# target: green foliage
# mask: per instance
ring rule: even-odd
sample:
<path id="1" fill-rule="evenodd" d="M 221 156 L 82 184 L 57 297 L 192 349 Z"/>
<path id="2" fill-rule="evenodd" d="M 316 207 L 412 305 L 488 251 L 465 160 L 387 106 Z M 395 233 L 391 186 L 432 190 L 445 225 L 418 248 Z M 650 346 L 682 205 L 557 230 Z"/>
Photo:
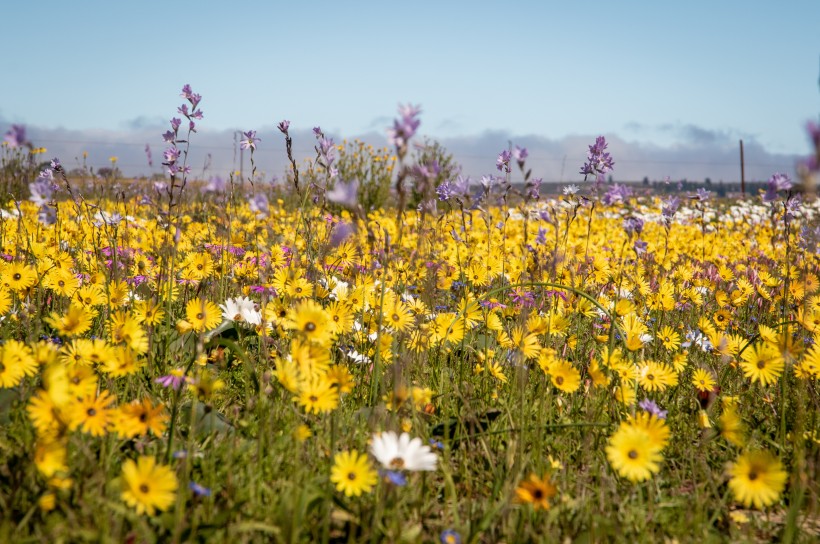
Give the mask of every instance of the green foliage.
<path id="1" fill-rule="evenodd" d="M 358 199 L 366 213 L 382 207 L 387 203 L 390 196 L 391 183 L 396 159 L 386 147 L 378 149 L 357 139 L 350 143 L 345 140 L 342 145 L 338 146 L 338 154 L 337 167 L 339 171 L 338 179 L 348 182 L 355 179 L 359 181 Z"/>

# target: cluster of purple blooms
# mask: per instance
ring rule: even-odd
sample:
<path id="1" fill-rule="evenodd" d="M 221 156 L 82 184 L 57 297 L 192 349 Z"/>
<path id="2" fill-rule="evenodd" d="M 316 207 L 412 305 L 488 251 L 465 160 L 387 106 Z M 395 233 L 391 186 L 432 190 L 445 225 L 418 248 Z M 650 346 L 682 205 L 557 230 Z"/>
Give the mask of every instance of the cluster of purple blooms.
<path id="1" fill-rule="evenodd" d="M 51 167 L 42 170 L 34 182 L 29 183 L 29 188 L 31 195 L 29 199 L 38 206 L 38 218 L 40 222 L 46 225 L 50 225 L 56 223 L 56 211 L 52 204 L 54 191 L 59 189 L 54 180 L 53 170 L 60 167 L 59 160 L 55 158 L 51 162 Z"/>
<path id="2" fill-rule="evenodd" d="M 598 136 L 594 145 L 590 145 L 586 160 L 579 173 L 584 175 L 586 180 L 587 176 L 594 176 L 599 183 L 604 181 L 604 176 L 613 170 L 614 164 L 612 157 L 606 150 L 608 144 L 603 136 Z"/>
<path id="3" fill-rule="evenodd" d="M 455 180 L 446 180 L 437 187 L 436 190 L 437 195 L 440 201 L 447 201 L 453 198 L 462 199 L 468 195 L 471 183 L 470 177 L 465 178 L 460 175 L 459 174 Z"/>
<path id="4" fill-rule="evenodd" d="M 625 185 L 622 185 L 615 183 L 607 190 L 602 199 L 603 203 L 607 205 L 611 205 L 624 202 L 630 198 L 633 194 L 632 189 Z"/>
<path id="5" fill-rule="evenodd" d="M 31 144 L 26 137 L 26 130 L 24 125 L 12 124 L 11 126 L 4 136 L 4 141 L 12 148 L 30 146 Z"/>
<path id="6" fill-rule="evenodd" d="M 388 140 L 390 144 L 396 147 L 398 155 L 402 158 L 405 154 L 410 140 L 415 134 L 420 124 L 418 117 L 421 112 L 420 107 L 409 104 L 404 106 L 399 106 L 399 112 L 400 118 L 394 120 L 394 124 L 392 128 L 388 130 Z"/>
<path id="7" fill-rule="evenodd" d="M 171 130 L 167 131 L 163 134 L 163 140 L 172 145 L 163 152 L 163 166 L 166 166 L 168 172 L 172 177 L 179 173 L 188 174 L 190 171 L 190 167 L 186 165 L 178 165 L 177 163 L 181 155 L 181 150 L 175 145 L 179 142 L 178 135 L 182 122 L 180 118 L 172 118 L 170 122 Z M 189 110 L 188 104 L 183 104 L 178 108 L 178 112 L 184 116 L 188 121 L 188 132 L 196 132 L 196 125 L 195 120 L 201 120 L 203 117 L 203 112 L 198 107 L 202 97 L 198 94 L 192 92 L 191 85 L 187 84 L 183 86 L 181 95 L 191 104 L 190 111 Z"/>
<path id="8" fill-rule="evenodd" d="M 335 147 L 334 140 L 325 136 L 319 126 L 312 128 L 318 144 L 315 148 L 319 157 L 319 164 L 327 170 L 330 179 L 335 178 L 338 174 L 338 170 L 334 164 L 336 159 L 335 154 Z M 281 125 L 279 130 L 282 130 Z M 287 129 L 285 128 L 285 134 Z"/>

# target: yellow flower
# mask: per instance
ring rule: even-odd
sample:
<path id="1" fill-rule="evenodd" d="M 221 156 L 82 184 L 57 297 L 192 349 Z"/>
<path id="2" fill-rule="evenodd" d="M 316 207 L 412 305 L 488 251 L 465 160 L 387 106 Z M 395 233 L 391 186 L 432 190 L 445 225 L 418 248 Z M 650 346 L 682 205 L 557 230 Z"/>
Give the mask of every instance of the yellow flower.
<path id="1" fill-rule="evenodd" d="M 331 470 L 331 482 L 335 484 L 337 491 L 343 492 L 347 497 L 354 496 L 359 496 L 363 493 L 370 492 L 378 480 L 378 475 L 366 455 L 359 454 L 356 450 L 337 453 L 334 458 L 334 464 Z"/>
<path id="2" fill-rule="evenodd" d="M 43 320 L 53 327 L 60 336 L 70 337 L 80 335 L 90 330 L 94 314 L 86 308 L 72 304 L 64 316 L 57 312 L 53 312 Z"/>
<path id="3" fill-rule="evenodd" d="M 692 382 L 696 389 L 703 392 L 710 392 L 715 388 L 716 382 L 711 372 L 703 368 L 699 368 L 693 373 Z"/>
<path id="4" fill-rule="evenodd" d="M 122 473 L 124 484 L 121 497 L 128 505 L 135 508 L 138 514 L 154 515 L 158 511 L 165 511 L 174 503 L 178 483 L 176 475 L 168 466 L 157 464 L 153 457 L 141 456 L 136 461 L 128 460 L 123 464 Z"/>
<path id="5" fill-rule="evenodd" d="M 547 511 L 550 507 L 549 499 L 553 497 L 557 494 L 557 488 L 552 484 L 549 473 L 540 478 L 533 472 L 526 480 L 522 481 L 515 490 L 515 502 L 522 504 L 531 504 L 535 510 L 542 509 Z"/>
<path id="6" fill-rule="evenodd" d="M 754 382 L 759 382 L 763 385 L 769 385 L 775 383 L 783 372 L 784 366 L 784 360 L 782 355 L 777 349 L 768 343 L 759 343 L 745 350 L 742 356 L 743 361 L 739 364 L 745 376 L 749 378 Z"/>
<path id="7" fill-rule="evenodd" d="M 297 398 L 299 404 L 303 406 L 308 413 L 312 412 L 317 414 L 331 412 L 338 406 L 339 398 L 339 391 L 334 387 L 332 382 L 324 378 L 318 378 L 303 383 Z"/>
<path id="8" fill-rule="evenodd" d="M 734 496 L 746 507 L 762 508 L 775 503 L 783 492 L 788 475 L 785 471 L 780 460 L 767 451 L 763 450 L 747 452 L 739 456 L 735 463 L 731 464 L 729 468 L 730 480 L 728 485 Z"/>
<path id="9" fill-rule="evenodd" d="M 81 427 L 83 431 L 94 436 L 102 436 L 106 434 L 112 422 L 113 410 L 110 406 L 116 401 L 116 398 L 103 389 L 97 397 L 89 395 L 75 402 L 72 407 L 70 413 L 69 429 L 75 430 Z"/>
<path id="10" fill-rule="evenodd" d="M 549 373 L 551 377 L 551 381 L 554 386 L 561 391 L 568 393 L 574 392 L 579 388 L 581 381 L 580 373 L 573 365 L 566 361 L 560 361 L 550 366 Z"/>
<path id="11" fill-rule="evenodd" d="M 635 425 L 625 421 L 610 438 L 606 447 L 607 458 L 614 469 L 622 476 L 633 482 L 645 481 L 660 470 L 660 463 L 663 459 L 660 448 L 653 440 L 652 434 L 643 425 Z"/>
<path id="12" fill-rule="evenodd" d="M 221 323 L 222 317 L 222 313 L 218 306 L 212 302 L 202 299 L 191 299 L 186 306 L 186 317 L 191 326 L 192 330 L 196 332 L 202 332 L 213 329 Z"/>

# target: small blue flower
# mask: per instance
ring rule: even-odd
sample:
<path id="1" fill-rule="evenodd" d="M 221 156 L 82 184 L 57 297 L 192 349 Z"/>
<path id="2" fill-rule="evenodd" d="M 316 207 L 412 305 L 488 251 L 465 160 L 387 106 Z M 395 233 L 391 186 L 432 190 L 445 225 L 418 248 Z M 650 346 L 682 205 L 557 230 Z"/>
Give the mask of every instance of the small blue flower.
<path id="1" fill-rule="evenodd" d="M 211 490 L 195 482 L 191 481 L 189 484 L 189 488 L 195 495 L 199 496 L 203 496 L 210 497 L 211 495 Z"/>
<path id="2" fill-rule="evenodd" d="M 407 481 L 405 475 L 398 471 L 383 470 L 385 471 L 380 471 L 382 476 L 388 480 L 395 485 L 400 486 L 406 485 Z"/>
<path id="3" fill-rule="evenodd" d="M 461 544 L 461 538 L 460 534 L 455 531 L 451 529 L 447 529 L 442 532 L 440 536 L 440 540 L 442 544 Z"/>

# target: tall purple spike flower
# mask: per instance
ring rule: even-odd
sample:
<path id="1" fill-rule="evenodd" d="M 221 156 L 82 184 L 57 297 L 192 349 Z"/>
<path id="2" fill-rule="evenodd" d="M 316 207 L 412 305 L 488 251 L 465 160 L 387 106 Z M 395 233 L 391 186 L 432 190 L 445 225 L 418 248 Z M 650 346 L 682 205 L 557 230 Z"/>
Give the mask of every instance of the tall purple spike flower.
<path id="1" fill-rule="evenodd" d="M 504 150 L 497 156 L 496 166 L 499 171 L 503 171 L 509 174 L 511 170 L 509 165 L 511 158 L 511 154 L 508 150 Z"/>
<path id="2" fill-rule="evenodd" d="M 403 153 L 406 149 L 410 139 L 414 136 L 420 124 L 418 116 L 421 112 L 420 107 L 408 104 L 403 106 L 399 105 L 399 118 L 394 120 L 393 127 L 388 130 L 388 141 Z"/>
<path id="3" fill-rule="evenodd" d="M 11 126 L 4 136 L 4 141 L 8 143 L 9 147 L 13 148 L 25 146 L 29 143 L 26 137 L 26 130 L 24 125 L 12 124 Z"/>
<path id="4" fill-rule="evenodd" d="M 589 150 L 587 154 L 587 160 L 579 172 L 585 176 L 594 175 L 599 182 L 603 181 L 605 175 L 613 170 L 614 164 L 612 157 L 606 150 L 608 146 L 604 136 L 597 136 L 595 144 L 589 146 Z"/>

